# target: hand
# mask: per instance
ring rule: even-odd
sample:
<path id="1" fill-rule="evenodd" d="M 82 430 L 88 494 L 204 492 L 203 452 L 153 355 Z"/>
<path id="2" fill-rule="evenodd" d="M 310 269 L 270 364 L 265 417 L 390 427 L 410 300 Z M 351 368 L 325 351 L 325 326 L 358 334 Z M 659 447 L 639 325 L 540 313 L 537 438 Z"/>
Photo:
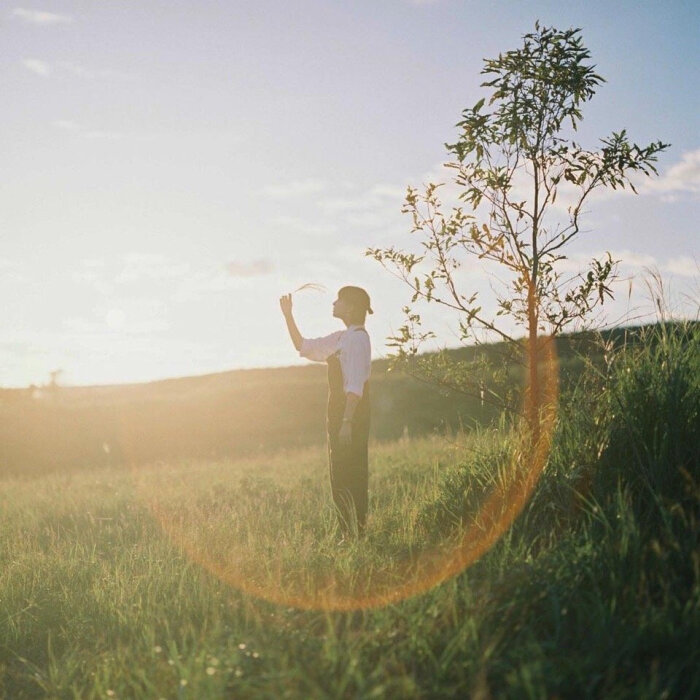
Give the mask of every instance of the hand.
<path id="1" fill-rule="evenodd" d="M 281 310 L 285 317 L 292 315 L 292 294 L 288 294 L 281 297 L 279 301 Z"/>
<path id="2" fill-rule="evenodd" d="M 339 442 L 341 446 L 346 447 L 350 446 L 352 435 L 352 426 L 350 422 L 344 421 L 341 425 L 339 433 Z"/>

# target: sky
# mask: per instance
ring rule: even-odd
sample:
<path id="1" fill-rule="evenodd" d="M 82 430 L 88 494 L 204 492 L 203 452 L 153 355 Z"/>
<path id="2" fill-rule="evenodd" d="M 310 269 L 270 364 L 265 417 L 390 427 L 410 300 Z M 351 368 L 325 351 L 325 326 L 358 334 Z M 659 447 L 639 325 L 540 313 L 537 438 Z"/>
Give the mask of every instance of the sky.
<path id="1" fill-rule="evenodd" d="M 615 302 L 609 305 L 601 323 L 654 318 L 643 280 L 650 268 L 662 274 L 675 313 L 695 317 L 699 295 L 700 249 L 697 232 L 700 168 L 698 50 L 700 12 L 692 1 L 553 2 L 444 0 L 205 0 L 174 2 L 157 0 L 0 0 L 0 292 L 3 300 L 0 333 L 0 387 L 44 384 L 55 369 L 65 384 L 124 383 L 229 370 L 301 363 L 288 338 L 278 303 L 279 296 L 309 282 L 325 285 L 327 292 L 302 291 L 294 297 L 297 320 L 304 336 L 319 336 L 343 327 L 330 315 L 337 288 L 354 283 L 369 290 L 375 312 L 367 322 L 375 358 L 388 355 L 386 340 L 403 322 L 401 308 L 411 297 L 406 287 L 364 254 L 366 248 L 410 244 L 410 220 L 400 212 L 406 188 L 445 177 L 446 142 L 454 141 L 461 112 L 486 94 L 480 86 L 482 61 L 519 46 L 536 21 L 561 28 L 580 27 L 598 72 L 607 80 L 585 109 L 577 140 L 594 149 L 601 138 L 623 128 L 640 145 L 659 139 L 672 145 L 658 160 L 659 178 L 640 185 L 639 194 L 611 193 L 590 200 L 582 234 L 569 248 L 571 266 L 609 250 L 621 262 Z M 438 333 L 433 347 L 457 344 L 454 319 L 428 308 L 425 322 Z M 466 288 L 490 293 L 487 274 L 472 266 L 460 278 Z"/>

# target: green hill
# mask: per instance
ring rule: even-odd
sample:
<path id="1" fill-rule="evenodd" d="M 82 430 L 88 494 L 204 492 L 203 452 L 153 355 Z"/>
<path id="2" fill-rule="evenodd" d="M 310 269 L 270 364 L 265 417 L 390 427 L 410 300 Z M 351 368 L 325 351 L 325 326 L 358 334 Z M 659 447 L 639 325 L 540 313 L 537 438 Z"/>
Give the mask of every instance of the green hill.
<path id="1" fill-rule="evenodd" d="M 127 385 L 0 390 L 0 474 L 30 474 L 62 469 L 148 462 L 176 458 L 206 458 L 237 457 L 321 443 L 325 440 L 326 367 L 314 363 L 310 366 L 243 370 Z M 372 437 L 381 440 L 486 424 L 497 416 L 496 410 L 474 397 L 451 393 L 401 373 L 390 371 L 387 359 L 372 363 Z M 563 385 L 581 372 L 583 354 L 590 356 L 599 351 L 591 335 L 581 334 L 561 337 L 557 342 Z M 480 349 L 471 347 L 448 351 L 454 359 L 472 359 L 477 352 L 499 352 L 498 344 Z M 637 336 L 639 329 L 620 329 L 604 333 L 605 338 L 628 342 Z"/>

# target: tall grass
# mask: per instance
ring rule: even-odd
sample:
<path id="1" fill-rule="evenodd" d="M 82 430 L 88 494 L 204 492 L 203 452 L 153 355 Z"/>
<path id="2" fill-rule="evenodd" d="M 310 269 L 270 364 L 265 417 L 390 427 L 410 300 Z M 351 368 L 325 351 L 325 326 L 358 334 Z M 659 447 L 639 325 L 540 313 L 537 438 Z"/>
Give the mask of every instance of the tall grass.
<path id="1" fill-rule="evenodd" d="M 505 427 L 446 438 L 417 439 L 372 445 L 371 514 L 366 541 L 338 544 L 328 490 L 324 451 L 309 449 L 244 460 L 159 463 L 131 473 L 119 469 L 83 470 L 31 479 L 5 479 L 0 485 L 0 697 L 332 698 L 345 697 L 699 697 L 700 603 L 698 541 L 698 415 L 700 374 L 697 325 L 663 325 L 649 331 L 643 342 L 620 348 L 605 366 L 591 367 L 563 400 L 548 464 L 528 505 L 500 541 L 468 570 L 418 595 L 380 607 L 341 612 L 302 609 L 297 605 L 332 583 L 336 593 L 367 600 L 378 591 L 399 588 L 431 558 L 449 551 L 490 493 L 501 487 L 512 459 L 514 437 Z M 240 589 L 255 589 L 275 603 Z"/>

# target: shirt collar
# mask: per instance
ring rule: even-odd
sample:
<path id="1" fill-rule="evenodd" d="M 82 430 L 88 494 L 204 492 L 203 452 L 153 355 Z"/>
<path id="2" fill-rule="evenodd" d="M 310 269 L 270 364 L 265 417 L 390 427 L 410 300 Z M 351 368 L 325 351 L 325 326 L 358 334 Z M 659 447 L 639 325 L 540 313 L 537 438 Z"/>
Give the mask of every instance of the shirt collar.
<path id="1" fill-rule="evenodd" d="M 352 324 L 350 324 L 347 328 L 348 331 L 352 330 L 363 329 L 364 329 L 364 325 Z"/>

